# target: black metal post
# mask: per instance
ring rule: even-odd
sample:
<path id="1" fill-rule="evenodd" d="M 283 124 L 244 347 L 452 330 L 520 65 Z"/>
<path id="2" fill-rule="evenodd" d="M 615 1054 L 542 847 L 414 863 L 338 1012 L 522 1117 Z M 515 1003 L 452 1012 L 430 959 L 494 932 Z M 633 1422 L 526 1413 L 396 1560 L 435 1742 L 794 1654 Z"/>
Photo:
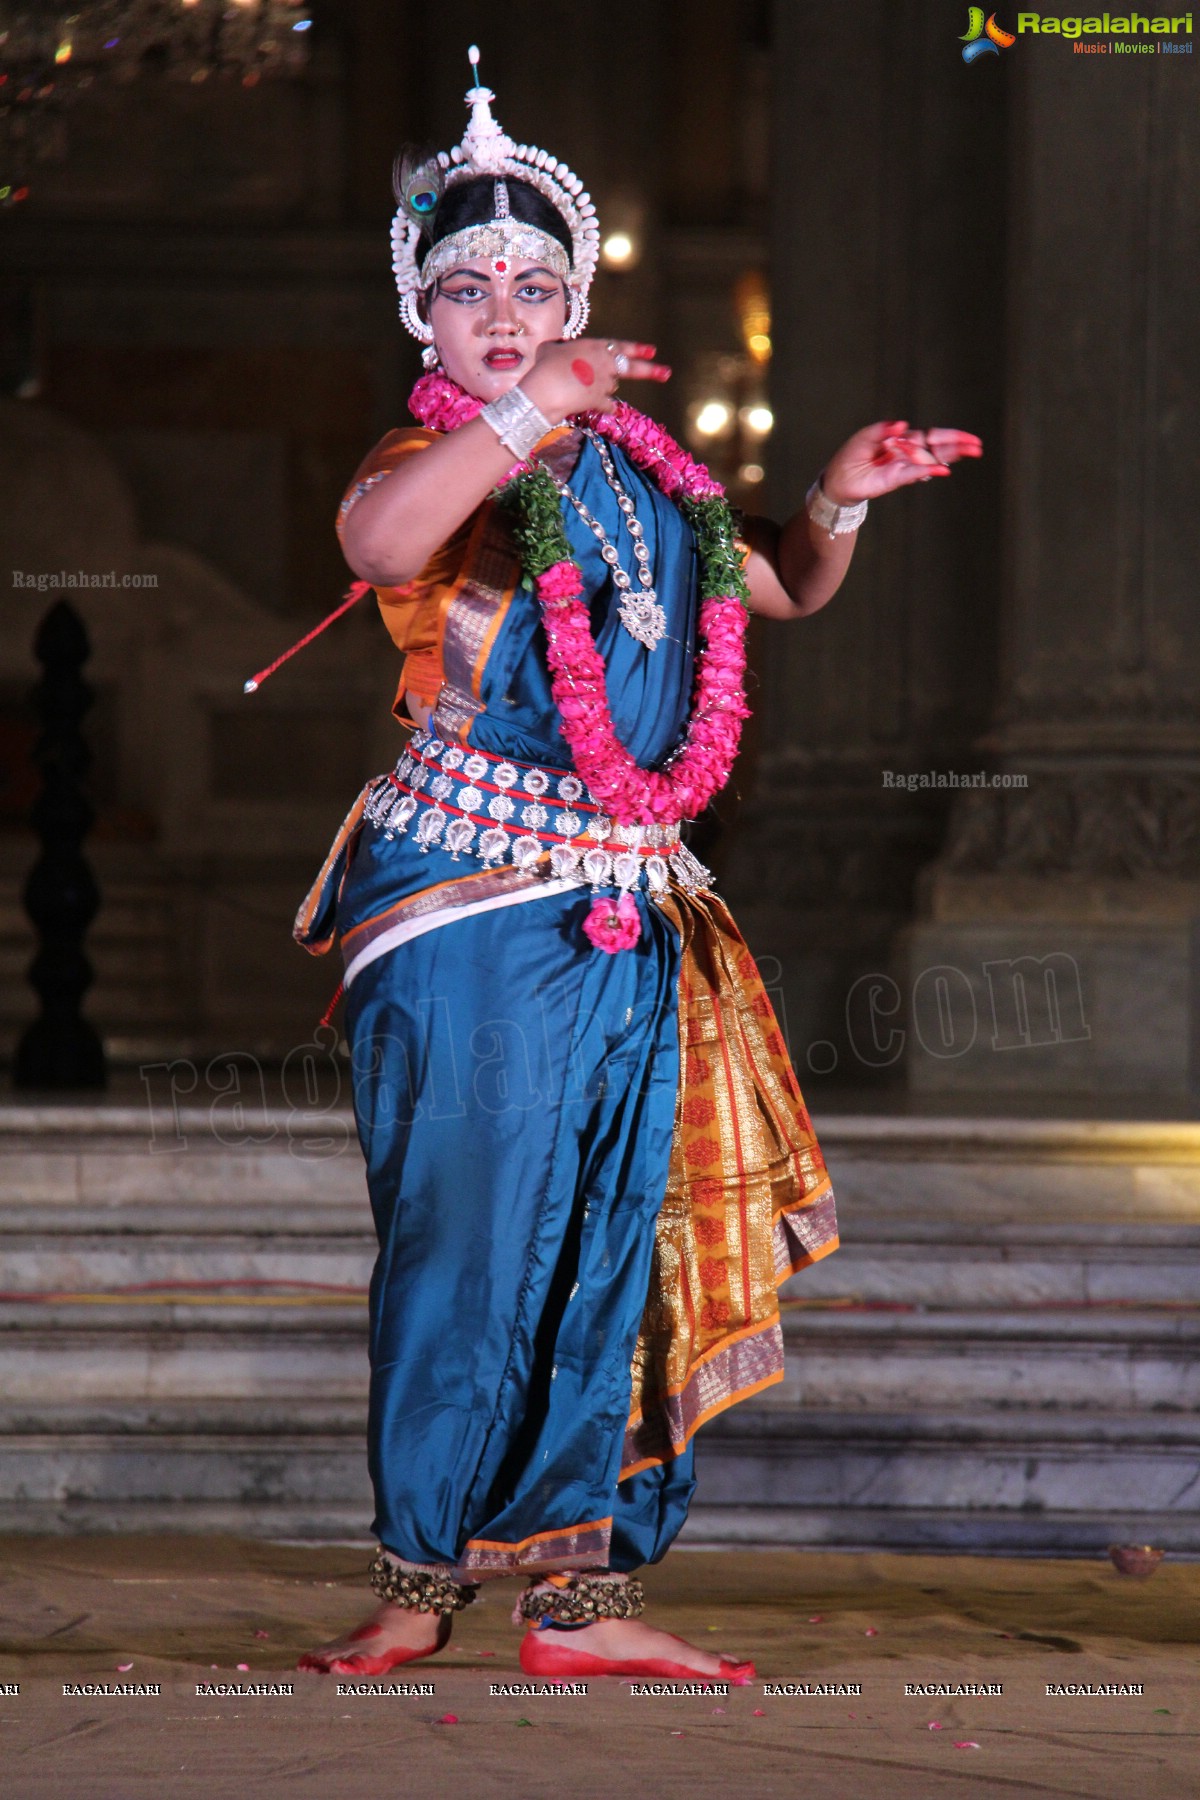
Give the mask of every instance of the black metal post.
<path id="1" fill-rule="evenodd" d="M 42 727 L 33 755 L 42 777 L 42 789 L 30 813 L 42 850 L 24 888 L 24 905 L 38 933 L 39 945 L 28 974 L 41 1002 L 41 1014 L 23 1033 L 15 1055 L 14 1084 L 25 1089 L 72 1089 L 104 1087 L 107 1078 L 103 1047 L 96 1029 L 81 1015 L 81 1001 L 94 976 L 82 943 L 101 901 L 98 887 L 81 848 L 94 815 L 83 784 L 91 758 L 80 727 L 94 696 L 81 671 L 91 652 L 86 629 L 78 613 L 61 595 L 41 620 L 33 647 L 44 672 L 33 696 Z"/>

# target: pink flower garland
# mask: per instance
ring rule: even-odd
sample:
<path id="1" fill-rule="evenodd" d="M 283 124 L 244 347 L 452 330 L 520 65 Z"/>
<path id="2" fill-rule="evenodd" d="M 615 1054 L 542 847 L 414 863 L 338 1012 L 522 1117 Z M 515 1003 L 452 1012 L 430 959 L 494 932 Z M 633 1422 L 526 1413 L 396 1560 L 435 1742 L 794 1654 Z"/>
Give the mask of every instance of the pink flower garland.
<path id="1" fill-rule="evenodd" d="M 564 558 L 535 580 L 547 636 L 553 696 L 561 716 L 560 730 L 594 799 L 621 825 L 673 824 L 697 816 L 728 780 L 738 750 L 742 720 L 750 715 L 744 696 L 746 611 L 733 595 L 703 600 L 698 621 L 702 646 L 696 658 L 694 696 L 681 751 L 660 771 L 642 769 L 617 737 L 607 700 L 604 663 L 593 639 L 578 562 Z M 579 420 L 618 445 L 672 500 L 720 498 L 722 487 L 654 421 L 620 401 L 613 413 L 586 412 Z M 484 404 L 435 371 L 419 380 L 409 402 L 414 415 L 430 429 L 451 430 L 477 414 Z"/>

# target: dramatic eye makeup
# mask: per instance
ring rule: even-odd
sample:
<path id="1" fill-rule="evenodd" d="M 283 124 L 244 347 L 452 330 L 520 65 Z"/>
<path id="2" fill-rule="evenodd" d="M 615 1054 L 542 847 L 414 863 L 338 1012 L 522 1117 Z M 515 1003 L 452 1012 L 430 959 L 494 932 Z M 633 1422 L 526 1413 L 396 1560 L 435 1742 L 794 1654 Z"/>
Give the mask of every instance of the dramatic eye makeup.
<path id="1" fill-rule="evenodd" d="M 491 291 L 491 279 L 488 275 L 462 271 L 456 271 L 439 279 L 433 292 L 461 304 L 473 304 Z M 536 267 L 522 277 L 514 290 L 514 297 L 530 304 L 541 304 L 556 297 L 561 290 L 561 284 L 551 271 Z"/>

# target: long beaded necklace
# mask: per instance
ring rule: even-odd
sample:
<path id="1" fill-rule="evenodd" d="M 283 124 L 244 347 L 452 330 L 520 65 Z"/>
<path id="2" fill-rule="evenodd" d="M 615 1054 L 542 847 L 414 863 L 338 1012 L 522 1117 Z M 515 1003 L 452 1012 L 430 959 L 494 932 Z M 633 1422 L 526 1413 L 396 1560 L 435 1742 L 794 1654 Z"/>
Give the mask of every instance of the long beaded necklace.
<path id="1" fill-rule="evenodd" d="M 635 505 L 619 478 L 607 445 L 591 427 L 585 427 L 584 435 L 597 451 L 606 480 L 615 497 L 633 545 L 638 580 L 642 591 L 636 595 L 629 575 L 621 565 L 617 548 L 585 503 L 570 486 L 547 469 L 560 493 L 570 502 L 583 523 L 594 535 L 620 595 L 618 612 L 622 625 L 631 637 L 652 651 L 666 633 L 666 613 L 655 591 L 643 526 L 636 516 Z"/>
<path id="2" fill-rule="evenodd" d="M 681 742 L 660 770 L 641 768 L 617 736 L 607 702 L 606 669 L 592 635 L 581 569 L 573 559 L 562 521 L 562 497 L 553 476 L 542 465 L 517 465 L 493 495 L 507 513 L 524 575 L 531 581 L 543 614 L 553 697 L 560 713 L 560 730 L 593 797 L 619 825 L 670 823 L 697 816 L 729 777 L 747 708 L 744 695 L 746 609 L 749 597 L 732 518 L 720 485 L 652 420 L 619 400 L 609 414 L 582 414 L 577 421 L 615 444 L 674 501 L 695 533 L 699 567 L 698 651 L 695 660 L 692 705 Z M 432 430 L 451 431 L 479 412 L 483 403 L 443 375 L 432 373 L 418 381 L 409 402 L 414 415 Z"/>

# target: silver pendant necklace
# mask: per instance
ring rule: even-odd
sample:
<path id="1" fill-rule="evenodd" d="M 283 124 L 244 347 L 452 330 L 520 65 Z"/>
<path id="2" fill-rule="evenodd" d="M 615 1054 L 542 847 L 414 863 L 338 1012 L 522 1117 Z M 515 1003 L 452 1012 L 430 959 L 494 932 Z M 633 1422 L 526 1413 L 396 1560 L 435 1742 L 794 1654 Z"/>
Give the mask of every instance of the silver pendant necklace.
<path id="1" fill-rule="evenodd" d="M 620 594 L 618 612 L 622 625 L 629 635 L 649 650 L 653 650 L 666 633 L 666 613 L 655 592 L 643 527 L 636 516 L 633 502 L 622 486 L 607 445 L 601 436 L 589 427 L 583 433 L 596 449 L 607 481 L 615 496 L 633 545 L 640 592 L 635 592 L 629 575 L 620 564 L 618 551 L 600 523 L 567 483 L 554 477 L 559 490 L 571 503 L 581 520 L 595 536 L 603 559 L 611 570 L 613 582 Z"/>

